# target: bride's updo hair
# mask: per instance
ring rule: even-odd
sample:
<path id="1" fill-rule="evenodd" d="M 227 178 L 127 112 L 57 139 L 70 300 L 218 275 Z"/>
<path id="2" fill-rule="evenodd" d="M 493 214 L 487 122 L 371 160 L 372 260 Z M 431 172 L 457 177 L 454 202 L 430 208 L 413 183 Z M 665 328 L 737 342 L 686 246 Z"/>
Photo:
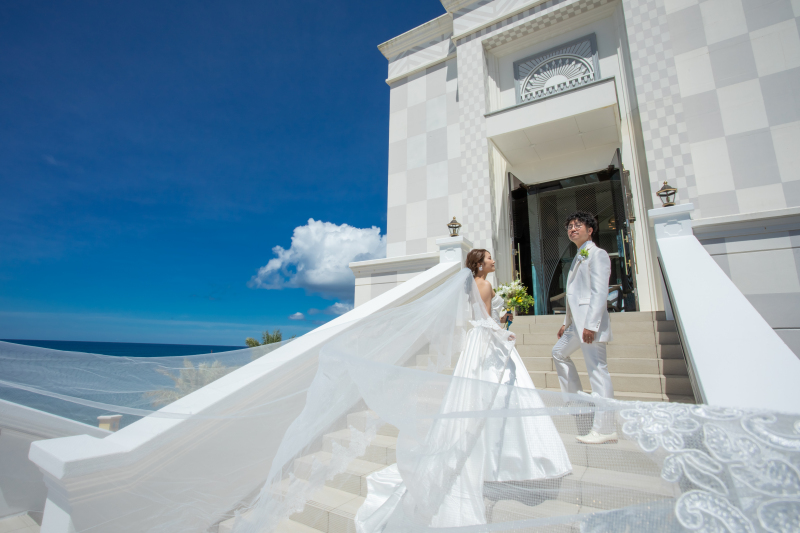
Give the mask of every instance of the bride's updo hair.
<path id="1" fill-rule="evenodd" d="M 467 255 L 466 259 L 465 266 L 471 270 L 473 274 L 473 276 L 477 276 L 479 271 L 479 266 L 483 263 L 485 256 L 488 251 L 484 249 L 472 249 Z"/>

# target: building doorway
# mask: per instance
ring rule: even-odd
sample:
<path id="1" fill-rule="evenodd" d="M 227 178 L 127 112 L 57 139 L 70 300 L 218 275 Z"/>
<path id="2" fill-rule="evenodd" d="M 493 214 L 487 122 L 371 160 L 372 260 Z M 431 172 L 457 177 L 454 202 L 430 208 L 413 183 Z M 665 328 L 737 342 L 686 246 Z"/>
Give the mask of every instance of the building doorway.
<path id="1" fill-rule="evenodd" d="M 535 305 L 528 314 L 562 314 L 565 310 L 565 290 L 569 268 L 578 250 L 568 239 L 563 225 L 566 217 L 578 209 L 598 215 L 599 231 L 594 242 L 609 254 L 612 268 L 607 305 L 610 312 L 637 311 L 633 250 L 633 236 L 630 225 L 633 218 L 628 200 L 627 175 L 620 166 L 612 164 L 605 170 L 536 185 L 526 185 L 513 178 L 515 186 L 511 194 L 515 260 L 515 269 L 535 299 Z"/>

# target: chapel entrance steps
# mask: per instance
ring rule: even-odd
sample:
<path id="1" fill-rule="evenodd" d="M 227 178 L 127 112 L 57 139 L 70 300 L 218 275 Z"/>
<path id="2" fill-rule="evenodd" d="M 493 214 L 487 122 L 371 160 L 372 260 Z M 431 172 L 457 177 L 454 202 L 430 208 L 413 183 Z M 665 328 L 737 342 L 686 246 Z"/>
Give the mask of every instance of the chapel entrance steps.
<path id="1" fill-rule="evenodd" d="M 675 322 L 666 320 L 663 311 L 651 312 L 610 313 L 613 341 L 607 345 L 607 359 L 616 399 L 633 400 L 695 403 L 694 397 L 676 327 Z M 526 366 L 537 389 L 559 391 L 560 387 L 551 352 L 557 338 L 556 334 L 564 319 L 563 315 L 548 315 L 544 316 L 517 316 L 510 328 L 517 336 L 517 349 Z M 591 392 L 588 375 L 582 353 L 578 351 L 571 356 L 579 372 L 584 391 Z"/>
<path id="2" fill-rule="evenodd" d="M 535 502 L 506 493 L 509 499 L 493 500 L 487 497 L 487 518 L 489 523 L 587 513 L 679 497 L 679 488 L 660 479 L 660 467 L 632 441 L 621 440 L 614 444 L 582 445 L 573 438 L 588 431 L 588 426 L 579 428 L 576 416 L 566 415 L 552 417 L 573 465 L 573 473 L 559 480 L 536 482 L 523 491 L 527 496 L 538 491 L 553 498 Z M 674 323 L 664 320 L 663 312 L 611 314 L 614 341 L 608 345 L 608 362 L 617 399 L 695 403 Z M 280 533 L 355 533 L 354 517 L 367 496 L 367 476 L 396 462 L 397 428 L 387 424 L 381 427 L 363 455 L 350 463 L 344 472 L 334 477 L 307 502 L 303 510 L 280 524 L 274 531 Z M 560 391 L 550 352 L 564 316 L 516 317 L 511 329 L 517 336 L 517 348 L 537 388 Z M 313 461 L 327 463 L 335 446 L 350 446 L 350 427 L 365 432 L 368 418 L 378 418 L 373 411 L 360 411 L 347 415 L 348 428 L 323 435 L 323 450 L 295 460 L 293 474 L 301 480 L 307 479 Z M 591 391 L 581 352 L 573 354 L 585 391 Z M 430 356 L 423 354 L 409 360 L 408 365 L 427 371 Z M 549 532 L 578 533 L 578 529 L 567 523 L 540 529 Z M 219 524 L 219 533 L 229 533 L 233 523 L 232 519 Z M 443 373 L 451 374 L 458 359 L 453 359 L 451 368 L 443 369 Z"/>
<path id="3" fill-rule="evenodd" d="M 593 446 L 580 444 L 573 437 L 581 432 L 573 415 L 552 417 L 573 466 L 573 472 L 558 480 L 534 481 L 520 487 L 516 498 L 513 484 L 495 484 L 494 493 L 504 495 L 492 498 L 492 487 L 487 483 L 486 500 L 488 523 L 589 513 L 679 497 L 679 488 L 661 479 L 659 466 L 638 448 L 634 441 L 621 440 L 617 443 Z M 355 533 L 354 517 L 367 495 L 367 476 L 396 462 L 397 428 L 384 423 L 378 430 L 377 435 L 362 456 L 350 463 L 344 472 L 335 476 L 307 502 L 303 510 L 281 524 L 277 531 L 284 533 Z M 324 435 L 323 450 L 296 460 L 293 473 L 300 480 L 308 479 L 314 461 L 325 464 L 331 459 L 334 446 L 350 447 L 350 427 L 361 432 L 366 430 L 368 418 L 377 418 L 371 410 L 348 414 L 348 428 Z M 578 533 L 576 527 L 562 524 L 541 529 L 545 531 Z M 230 531 L 224 522 L 220 527 L 220 533 Z"/>

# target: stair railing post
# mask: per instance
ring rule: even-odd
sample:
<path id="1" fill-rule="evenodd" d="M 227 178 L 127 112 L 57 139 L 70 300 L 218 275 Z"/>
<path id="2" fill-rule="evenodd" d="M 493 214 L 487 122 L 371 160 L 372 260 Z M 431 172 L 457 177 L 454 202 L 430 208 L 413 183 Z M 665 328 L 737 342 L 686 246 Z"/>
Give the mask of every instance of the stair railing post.
<path id="1" fill-rule="evenodd" d="M 436 243 L 439 248 L 440 254 L 440 263 L 446 263 L 459 262 L 463 268 L 465 266 L 466 256 L 473 246 L 469 240 L 462 236 L 448 237 L 437 239 Z"/>

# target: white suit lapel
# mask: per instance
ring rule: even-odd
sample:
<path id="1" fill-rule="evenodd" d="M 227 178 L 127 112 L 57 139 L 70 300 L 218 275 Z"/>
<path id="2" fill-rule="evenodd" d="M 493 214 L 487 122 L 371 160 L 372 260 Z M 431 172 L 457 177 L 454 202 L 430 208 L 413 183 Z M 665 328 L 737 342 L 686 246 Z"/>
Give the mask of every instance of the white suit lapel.
<path id="1" fill-rule="evenodd" d="M 583 260 L 579 259 L 580 255 L 580 251 L 583 249 L 590 250 L 593 245 L 593 241 L 587 241 L 582 247 L 578 249 L 572 267 L 571 267 L 567 285 L 571 285 L 575 278 L 578 270 L 585 261 L 585 259 Z"/>

